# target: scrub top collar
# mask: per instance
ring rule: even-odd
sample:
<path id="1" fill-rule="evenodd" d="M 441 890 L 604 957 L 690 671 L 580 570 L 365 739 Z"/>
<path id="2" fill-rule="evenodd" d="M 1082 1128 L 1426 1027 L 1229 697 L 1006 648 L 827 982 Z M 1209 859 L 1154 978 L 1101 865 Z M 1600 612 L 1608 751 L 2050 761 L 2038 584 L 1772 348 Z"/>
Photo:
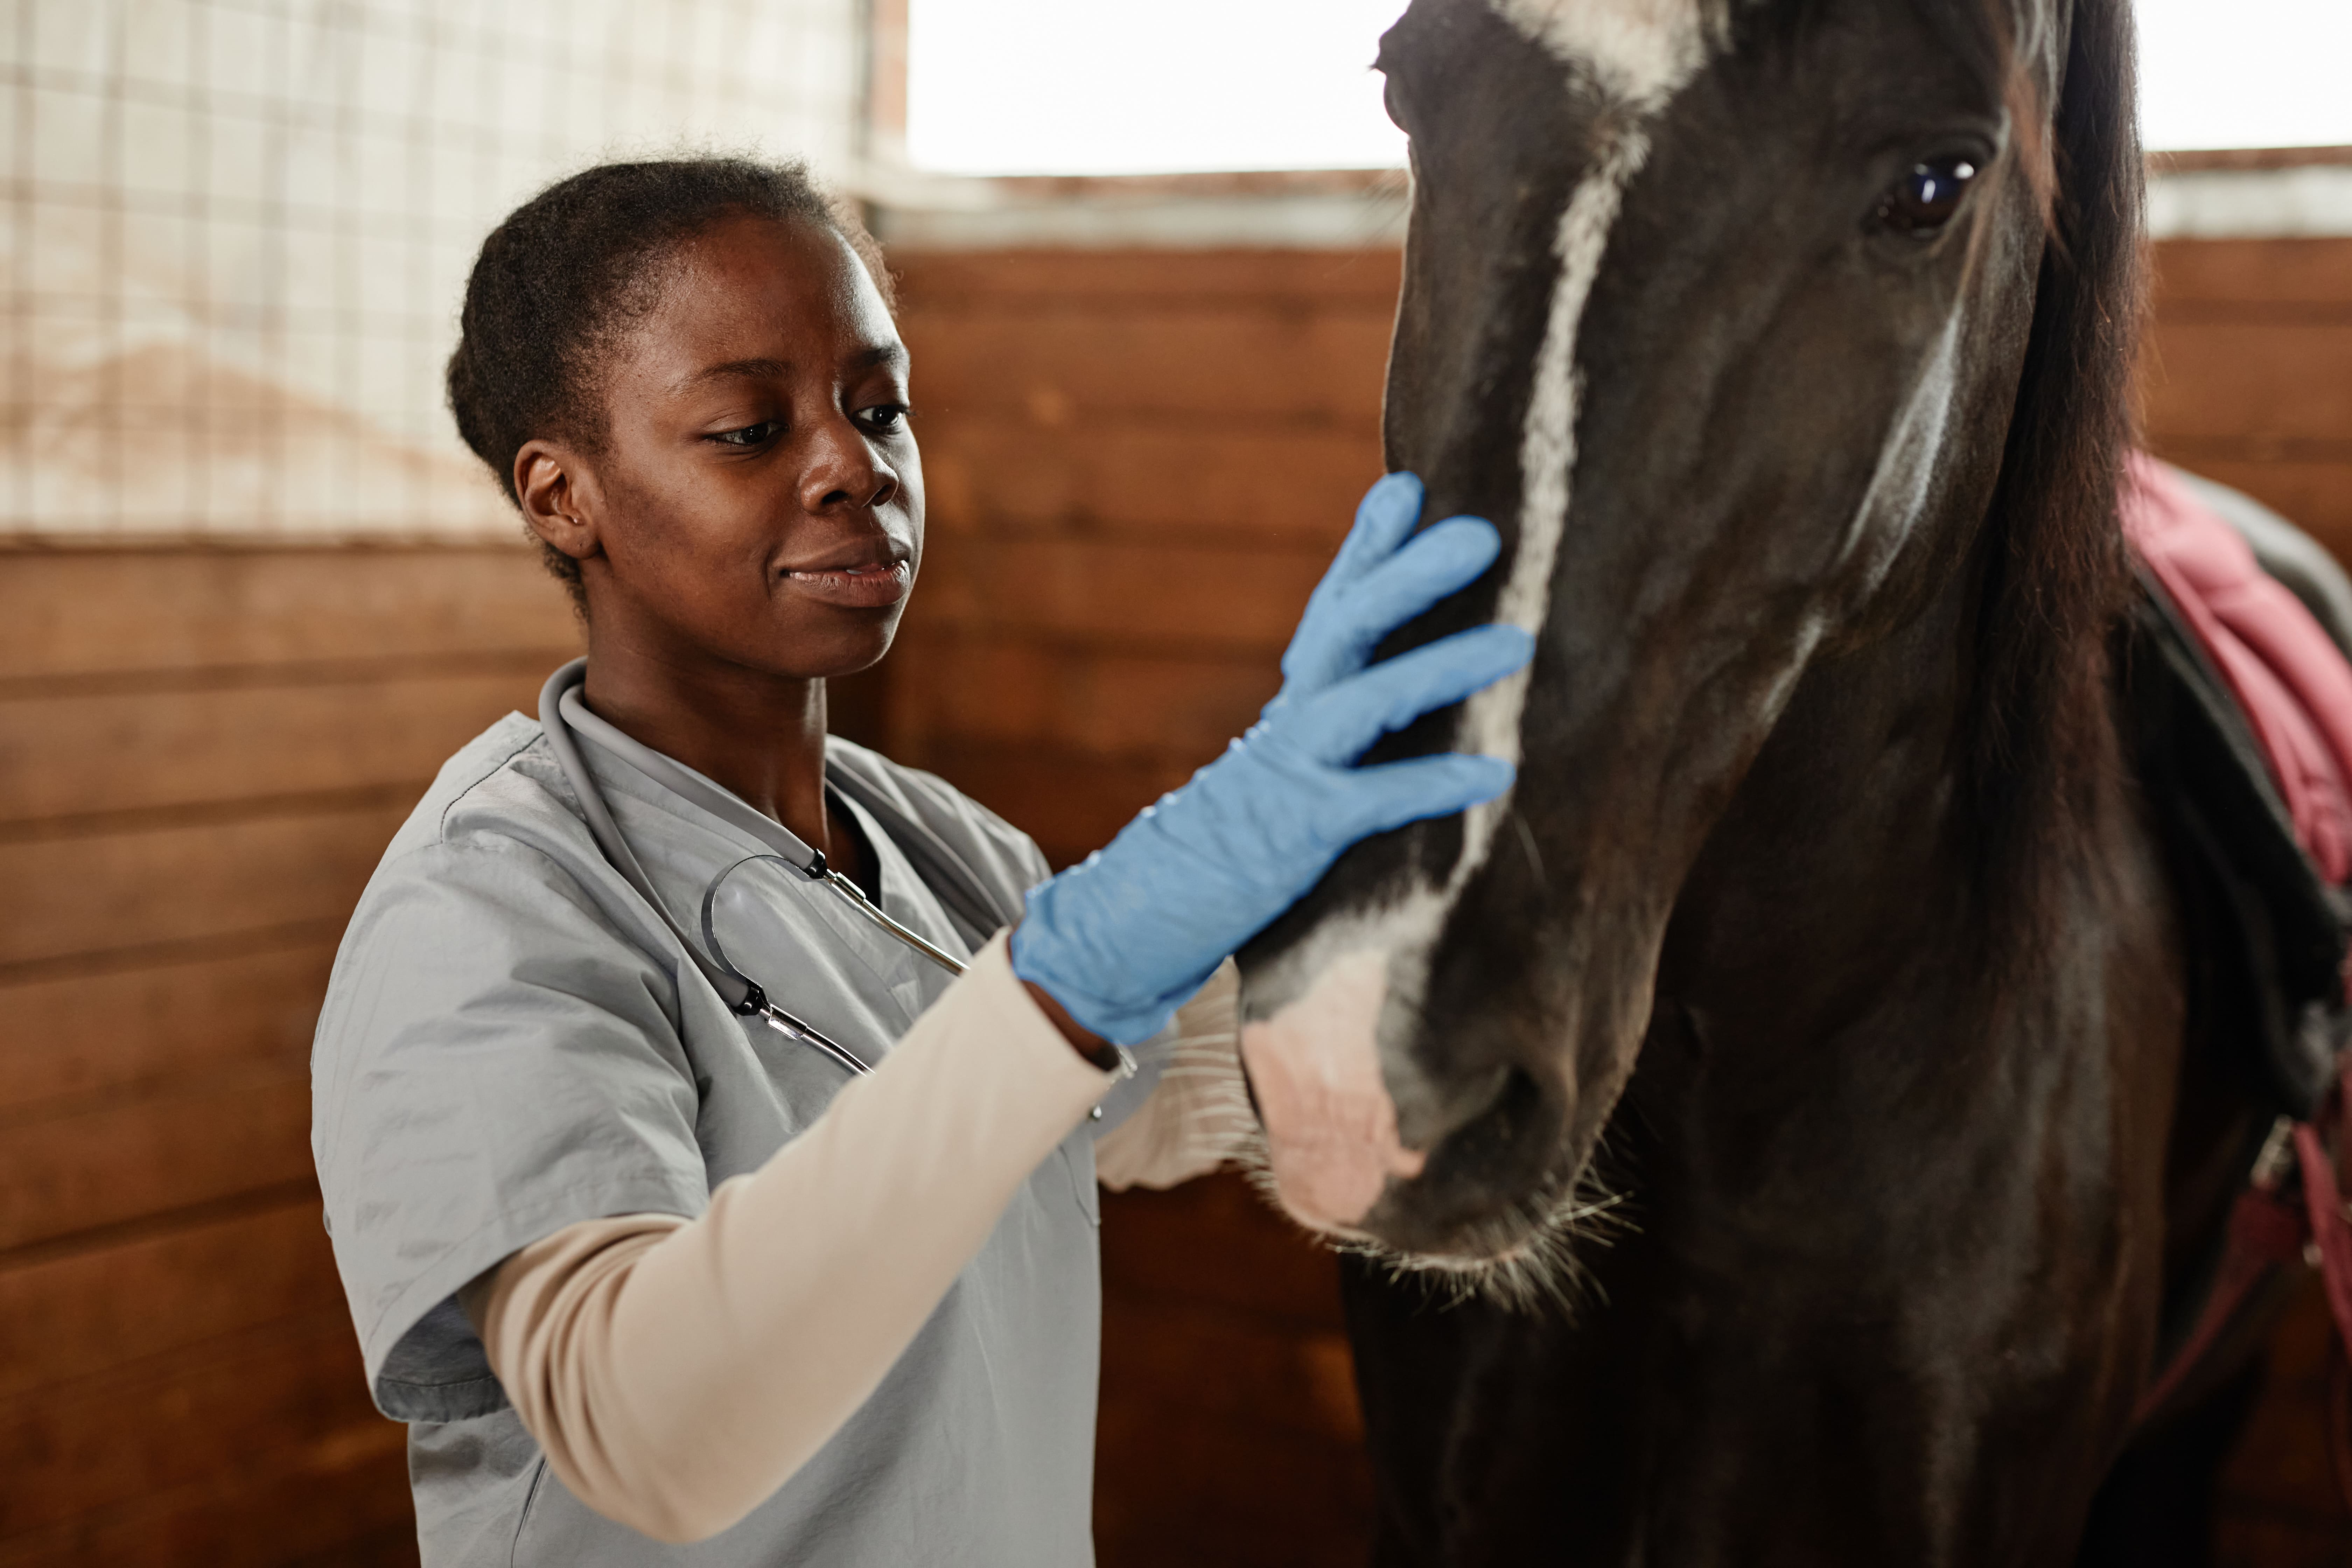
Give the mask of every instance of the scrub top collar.
<path id="1" fill-rule="evenodd" d="M 887 780 L 856 747 L 846 755 L 829 747 L 825 771 L 827 786 L 851 805 L 869 842 L 877 844 L 885 893 L 891 877 L 887 866 L 894 851 L 906 861 L 909 874 L 937 900 L 968 951 L 975 952 L 997 931 L 1019 920 L 1021 904 L 992 890 L 937 830 L 907 811 Z M 543 718 L 552 700 L 556 718 L 608 758 L 667 790 L 800 868 L 811 866 L 815 852 L 790 831 L 704 774 L 630 738 L 589 710 L 580 698 L 587 660 L 572 660 L 554 672 L 541 700 Z"/>
<path id="2" fill-rule="evenodd" d="M 560 700 L 561 715 L 579 736 L 708 813 L 750 837 L 806 873 L 816 859 L 816 852 L 777 821 L 754 808 L 732 792 L 688 765 L 642 744 L 586 709 L 576 685 L 565 690 Z"/>

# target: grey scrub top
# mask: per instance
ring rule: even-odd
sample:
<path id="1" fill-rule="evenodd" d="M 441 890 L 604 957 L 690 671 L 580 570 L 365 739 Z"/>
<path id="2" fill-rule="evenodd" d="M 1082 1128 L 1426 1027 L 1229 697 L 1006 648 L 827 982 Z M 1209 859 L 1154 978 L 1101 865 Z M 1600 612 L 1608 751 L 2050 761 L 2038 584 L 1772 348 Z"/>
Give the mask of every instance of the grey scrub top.
<path id="1" fill-rule="evenodd" d="M 577 1221 L 631 1213 L 701 1214 L 718 1183 L 757 1168 L 822 1111 L 847 1075 L 812 1047 L 732 1015 L 650 909 L 601 855 L 537 721 L 509 714 L 452 758 L 388 848 L 342 941 L 315 1042 L 313 1144 L 335 1253 L 378 1407 L 410 1425 L 411 1473 L 425 1568 L 462 1564 L 1087 1564 L 1099 1332 L 1098 1222 L 1091 1138 L 1102 1123 L 1083 1125 L 1026 1181 L 986 1243 L 876 1392 L 815 1458 L 748 1518 L 715 1540 L 684 1548 L 657 1543 L 585 1508 L 553 1476 L 505 1397 L 454 1294 L 518 1249 Z M 1032 841 L 938 780 L 835 740 L 827 773 L 876 851 L 885 910 L 951 953 L 970 953 L 1048 871 Z M 744 964 L 787 1007 L 870 1062 L 880 1058 L 948 982 L 946 972 L 848 910 L 835 894 L 768 865 L 754 902 L 773 928 L 772 975 Z M 619 824 L 676 919 L 692 931 L 711 879 L 749 855 L 807 852 L 787 832 L 700 775 L 582 713 L 580 749 Z"/>

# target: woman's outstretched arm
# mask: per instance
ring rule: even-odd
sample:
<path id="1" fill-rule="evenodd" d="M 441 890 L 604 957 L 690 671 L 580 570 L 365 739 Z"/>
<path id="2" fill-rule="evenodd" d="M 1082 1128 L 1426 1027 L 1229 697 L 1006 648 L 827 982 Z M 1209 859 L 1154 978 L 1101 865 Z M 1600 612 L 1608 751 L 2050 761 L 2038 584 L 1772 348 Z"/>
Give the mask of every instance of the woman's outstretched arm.
<path id="1" fill-rule="evenodd" d="M 559 1479 L 589 1507 L 656 1539 L 686 1542 L 719 1534 L 782 1485 L 870 1395 L 990 1233 L 1017 1188 L 1106 1092 L 1108 1076 L 1078 1057 L 1012 973 L 1003 936 L 991 942 L 873 1073 L 846 1085 L 817 1121 L 756 1172 L 721 1184 L 700 1218 L 647 1214 L 578 1223 L 514 1254 L 460 1295 L 503 1387 Z"/>

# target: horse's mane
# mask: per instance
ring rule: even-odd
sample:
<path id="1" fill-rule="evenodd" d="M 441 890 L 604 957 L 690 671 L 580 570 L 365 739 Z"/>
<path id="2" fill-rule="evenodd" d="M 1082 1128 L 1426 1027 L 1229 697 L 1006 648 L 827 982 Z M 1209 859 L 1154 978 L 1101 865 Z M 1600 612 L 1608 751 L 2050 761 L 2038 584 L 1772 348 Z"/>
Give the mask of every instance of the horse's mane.
<path id="1" fill-rule="evenodd" d="M 2136 126 L 2134 43 L 2128 0 L 2076 0 L 2049 152 L 2056 181 L 2029 342 L 1992 508 L 1976 546 L 1975 667 L 1962 780 L 1971 811 L 1990 927 L 2024 941 L 2045 924 L 2029 916 L 2100 850 L 2103 794 L 2116 775 L 2117 744 L 2111 716 L 2107 639 L 2130 581 L 2116 510 L 2122 459 L 2135 434 L 2131 379 L 2144 298 L 2141 227 L 2144 168 Z"/>

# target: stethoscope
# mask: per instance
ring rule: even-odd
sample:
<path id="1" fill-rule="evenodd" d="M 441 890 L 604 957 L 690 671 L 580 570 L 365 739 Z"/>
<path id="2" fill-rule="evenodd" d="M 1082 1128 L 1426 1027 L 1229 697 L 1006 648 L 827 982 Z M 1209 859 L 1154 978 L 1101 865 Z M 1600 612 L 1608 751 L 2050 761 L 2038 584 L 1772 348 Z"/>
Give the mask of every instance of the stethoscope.
<path id="1" fill-rule="evenodd" d="M 877 907 L 853 880 L 828 866 L 822 852 L 811 847 L 803 862 L 781 854 L 749 855 L 720 872 L 705 891 L 700 912 L 701 943 L 694 942 L 668 909 L 622 833 L 579 750 L 565 707 L 579 703 L 578 689 L 585 678 L 586 660 L 579 658 L 559 668 L 541 689 L 539 715 L 549 744 L 577 797 L 591 835 L 606 858 L 644 899 L 720 996 L 738 1016 L 759 1019 L 781 1034 L 812 1047 L 854 1074 L 872 1072 L 872 1065 L 810 1023 L 782 1007 L 730 958 L 718 932 L 716 917 L 722 888 L 738 870 L 769 861 L 831 891 L 863 919 L 955 976 L 964 973 L 965 963 Z"/>

